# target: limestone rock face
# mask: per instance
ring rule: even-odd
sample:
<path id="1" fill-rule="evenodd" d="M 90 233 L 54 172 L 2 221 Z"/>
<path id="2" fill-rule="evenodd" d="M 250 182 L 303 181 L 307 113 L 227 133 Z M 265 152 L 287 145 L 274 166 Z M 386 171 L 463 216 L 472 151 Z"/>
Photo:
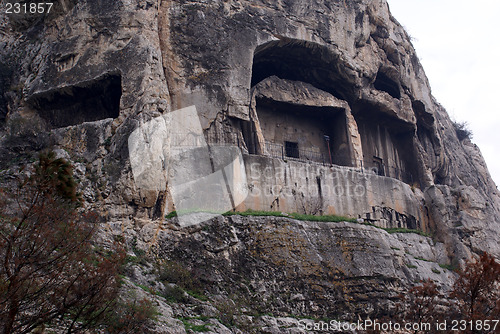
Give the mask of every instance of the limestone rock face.
<path id="1" fill-rule="evenodd" d="M 202 241 L 199 260 L 209 264 L 213 281 L 222 284 L 226 276 L 236 283 L 241 275 L 249 275 L 265 297 L 281 289 L 290 291 L 291 301 L 273 305 L 290 310 L 295 307 L 319 315 L 323 306 L 355 312 L 389 304 L 393 287 L 413 283 L 416 278 L 432 277 L 446 286 L 450 279 L 432 273 L 431 264 L 417 262 L 418 274 L 413 274 L 404 264 L 415 260 L 391 247 L 412 252 L 411 247 L 435 263 L 456 264 L 483 250 L 500 257 L 500 196 L 477 147 L 467 139 L 459 140 L 453 122 L 431 94 L 430 86 L 407 33 L 391 14 L 386 0 L 331 1 L 327 0 L 243 0 L 211 1 L 68 0 L 57 2 L 49 15 L 0 15 L 0 168 L 3 181 L 12 179 L 16 168 L 46 146 L 65 151 L 74 164 L 86 207 L 98 211 L 107 223 L 105 234 L 124 233 L 129 240 L 148 231 L 141 245 L 165 257 L 175 257 L 194 236 Z M 249 195 L 236 209 L 348 215 L 382 227 L 417 228 L 433 235 L 436 244 L 402 235 L 388 235 L 379 229 L 353 224 L 324 224 L 262 219 L 251 222 L 234 218 L 212 222 L 230 235 L 217 246 L 209 240 L 219 232 L 207 225 L 208 232 L 194 232 L 164 228 L 163 216 L 176 207 L 168 191 L 143 189 L 134 182 L 127 139 L 135 129 L 155 118 L 194 104 L 208 144 L 237 146 L 243 152 Z M 360 288 L 350 277 L 363 277 L 380 285 L 380 291 L 363 290 L 353 297 L 365 306 L 349 306 L 339 286 L 348 290 Z M 184 260 L 195 267 L 194 255 L 187 254 Z M 272 274 L 261 276 L 264 266 L 270 266 Z M 290 283 L 299 278 L 301 286 Z"/>
<path id="2" fill-rule="evenodd" d="M 317 318 L 339 316 L 343 314 L 376 316 L 384 313 L 392 306 L 401 290 L 401 282 L 431 278 L 442 286 L 447 286 L 454 277 L 453 273 L 438 266 L 447 262 L 447 258 L 443 256 L 444 244 L 435 243 L 429 238 L 414 234 L 402 233 L 390 234 L 379 228 L 351 223 L 322 223 L 297 221 L 293 219 L 231 216 L 214 220 L 207 224 L 180 234 L 165 224 L 156 235 L 154 251 L 163 258 L 176 258 L 195 270 L 198 276 L 207 280 L 208 285 L 224 294 L 238 294 L 249 299 L 248 304 L 273 314 L 313 314 Z M 145 243 L 152 240 L 147 235 L 140 233 Z"/>
<path id="3" fill-rule="evenodd" d="M 308 333 L 300 330 L 298 320 L 306 314 L 315 319 L 340 319 L 375 318 L 388 314 L 397 307 L 398 295 L 403 292 L 406 282 L 410 282 L 431 279 L 446 291 L 457 274 L 441 267 L 448 263 L 444 244 L 414 233 L 398 233 L 390 234 L 379 228 L 348 222 L 330 223 L 307 222 L 281 217 L 252 217 L 230 216 L 215 218 L 200 225 L 180 229 L 176 217 L 159 224 L 148 224 L 134 232 L 126 230 L 136 238 L 136 247 L 148 249 L 151 255 L 170 261 L 189 269 L 197 280 L 202 283 L 213 298 L 210 303 L 192 297 L 185 305 L 177 303 L 166 305 L 162 298 L 155 297 L 158 305 L 170 310 L 164 317 L 167 322 L 175 323 L 175 318 L 196 319 L 205 318 L 204 323 L 216 333 L 226 333 L 227 328 L 213 321 L 215 309 L 228 302 L 238 318 L 236 309 L 242 305 L 250 316 L 236 321 L 240 329 L 246 323 L 243 333 L 262 332 L 285 333 Z M 137 284 L 150 286 L 157 291 L 165 289 L 148 267 L 141 270 L 137 266 L 130 279 Z M 233 327 L 231 333 L 239 333 L 239 329 Z M 123 235 L 119 229 L 111 234 Z"/>

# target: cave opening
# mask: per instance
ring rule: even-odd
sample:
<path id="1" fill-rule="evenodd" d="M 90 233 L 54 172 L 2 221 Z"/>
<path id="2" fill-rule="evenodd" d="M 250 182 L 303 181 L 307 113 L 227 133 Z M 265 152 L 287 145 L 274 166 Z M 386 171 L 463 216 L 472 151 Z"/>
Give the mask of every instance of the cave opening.
<path id="1" fill-rule="evenodd" d="M 386 92 L 394 98 L 399 99 L 401 98 L 401 93 L 400 88 L 398 83 L 382 72 L 379 71 L 377 75 L 376 79 L 374 83 L 374 87 L 378 90 Z"/>
<path id="2" fill-rule="evenodd" d="M 308 90 L 318 90 L 325 94 L 344 101 L 354 99 L 356 95 L 354 78 L 347 73 L 346 68 L 340 57 L 327 47 L 307 41 L 283 38 L 279 40 L 266 43 L 256 48 L 252 65 L 251 88 L 255 88 L 263 81 L 274 76 L 289 83 L 296 82 L 301 88 L 294 94 L 290 91 L 275 92 L 279 100 L 257 98 L 255 108 L 258 121 L 251 121 L 241 127 L 250 154 L 266 154 L 274 156 L 297 158 L 305 161 L 328 162 L 339 165 L 352 166 L 352 160 L 347 127 L 346 109 L 336 106 L 321 106 L 321 100 L 316 107 L 310 102 L 301 101 L 301 96 L 308 96 Z M 257 139 L 257 131 L 262 131 L 263 138 Z M 265 141 L 264 148 L 259 141 Z M 291 97 L 294 101 L 286 100 Z"/>
<path id="3" fill-rule="evenodd" d="M 355 115 L 362 143 L 363 157 L 363 166 L 367 169 L 372 170 L 379 175 L 398 179 L 408 184 L 419 184 L 418 175 L 418 168 L 414 161 L 415 153 L 414 136 L 415 128 L 410 124 L 384 114 L 371 105 L 364 105 L 357 108 Z"/>
<path id="4" fill-rule="evenodd" d="M 53 127 L 57 128 L 76 125 L 86 122 L 91 122 L 109 118 L 118 118 L 120 110 L 120 103 L 122 92 L 122 87 L 121 76 L 118 74 L 107 74 L 94 80 L 71 86 L 60 88 L 34 96 L 30 101 L 33 106 L 42 118 Z"/>
<path id="5" fill-rule="evenodd" d="M 329 93 L 338 98 L 344 100 L 352 100 L 355 96 L 355 84 L 352 79 L 343 69 L 348 67 L 343 64 L 339 56 L 324 46 L 314 43 L 300 40 L 288 39 L 282 39 L 282 40 L 269 42 L 256 48 L 253 59 L 251 85 L 252 87 L 263 80 L 274 75 L 281 79 L 284 79 L 308 83 L 319 89 Z"/>

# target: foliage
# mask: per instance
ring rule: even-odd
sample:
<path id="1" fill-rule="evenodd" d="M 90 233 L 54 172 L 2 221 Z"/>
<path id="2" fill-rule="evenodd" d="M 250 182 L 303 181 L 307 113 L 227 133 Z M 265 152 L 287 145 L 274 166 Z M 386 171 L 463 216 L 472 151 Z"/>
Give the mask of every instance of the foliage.
<path id="1" fill-rule="evenodd" d="M 175 261 L 167 261 L 161 266 L 159 274 L 159 278 L 162 282 L 173 283 L 180 285 L 184 288 L 192 290 L 196 289 L 200 287 L 200 283 L 194 278 L 191 272 L 180 263 Z"/>
<path id="2" fill-rule="evenodd" d="M 206 320 L 206 319 L 202 317 L 194 318 L 185 318 L 183 317 L 178 319 L 181 320 L 184 325 L 186 330 L 191 330 L 195 332 L 209 332 L 210 330 L 205 324 L 199 325 L 195 325 L 190 322 L 190 320 Z"/>
<path id="3" fill-rule="evenodd" d="M 451 270 L 449 271 L 453 271 L 455 270 L 455 266 L 452 264 L 439 264 L 440 267 L 444 269 Z"/>
<path id="4" fill-rule="evenodd" d="M 488 320 L 497 320 L 500 316 L 500 265 L 491 254 L 483 253 L 478 259 L 468 261 L 463 268 L 457 271 L 458 275 L 454 283 L 453 288 L 447 297 L 448 308 L 447 312 L 437 302 L 442 298 L 435 283 L 430 280 L 422 281 L 420 285 L 413 287 L 405 294 L 400 296 L 401 302 L 398 306 L 403 311 L 399 314 L 400 320 L 416 323 L 431 323 L 442 322 L 446 318 L 474 324 L 478 321 L 482 323 Z"/>
<path id="5" fill-rule="evenodd" d="M 175 211 L 173 211 L 171 212 L 165 216 L 165 219 L 170 219 L 176 217 L 177 217 L 177 212 Z"/>
<path id="6" fill-rule="evenodd" d="M 241 216 L 270 216 L 290 218 L 306 221 L 331 222 L 356 222 L 356 219 L 346 217 L 342 216 L 330 215 L 324 215 L 320 216 L 311 214 L 287 213 L 277 211 L 273 211 L 251 210 L 252 209 L 242 212 L 234 212 L 230 211 L 222 214 L 224 216 L 240 215 Z M 178 215 L 177 211 L 173 211 L 168 214 L 164 217 L 168 219 L 179 216 Z"/>
<path id="7" fill-rule="evenodd" d="M 405 322 L 418 323 L 420 324 L 425 323 L 431 323 L 433 324 L 441 320 L 441 315 L 437 308 L 437 299 L 440 297 L 437 286 L 432 280 L 428 279 L 429 280 L 421 281 L 421 285 L 414 286 L 404 295 L 399 295 L 402 302 L 398 305 L 401 310 L 405 310 L 399 315 Z M 405 305 L 411 305 L 411 307 L 405 307 Z M 416 330 L 415 333 L 419 333 Z"/>
<path id="8" fill-rule="evenodd" d="M 168 300 L 175 302 L 185 301 L 184 291 L 191 296 L 200 300 L 205 301 L 209 299 L 203 294 L 203 286 L 200 280 L 190 271 L 180 263 L 175 261 L 166 261 L 161 267 L 159 273 L 159 280 L 167 284 L 163 296 Z M 174 283 L 178 286 L 171 287 L 166 283 Z"/>
<path id="9" fill-rule="evenodd" d="M 156 308 L 149 299 L 138 300 L 133 298 L 129 301 L 122 301 L 118 302 L 113 313 L 110 314 L 106 320 L 106 330 L 108 334 L 129 333 L 135 333 L 142 328 L 144 328 L 150 319 L 155 319 L 158 313 Z"/>
<path id="10" fill-rule="evenodd" d="M 465 139 L 467 139 L 471 140 L 473 135 L 472 131 L 470 130 L 469 125 L 467 122 L 459 122 L 453 121 L 452 123 L 455 129 L 456 134 L 459 140 L 461 141 Z"/>
<path id="11" fill-rule="evenodd" d="M 57 319 L 59 329 L 72 333 L 98 327 L 117 312 L 117 299 L 120 287 L 119 272 L 125 258 L 125 253 L 120 243 L 116 242 L 106 249 L 96 246 L 93 241 L 98 225 L 98 216 L 94 213 L 85 213 L 78 210 L 80 202 L 76 189 L 77 185 L 73 178 L 71 165 L 63 159 L 57 159 L 53 152 L 41 154 L 31 173 L 21 179 L 17 189 L 0 191 L 0 308 L 1 330 L 4 334 L 17 333 L 27 333 L 39 328 L 53 325 Z"/>
<path id="12" fill-rule="evenodd" d="M 172 303 L 184 303 L 188 302 L 185 291 L 180 287 L 176 285 L 166 285 L 165 288 L 160 295 L 162 296 L 168 301 Z"/>
<path id="13" fill-rule="evenodd" d="M 288 215 L 283 213 L 283 212 L 274 211 L 270 211 L 250 210 L 246 210 L 248 211 L 240 212 L 229 212 L 222 214 L 225 216 L 237 215 L 244 216 L 271 216 L 284 217 L 288 217 Z"/>
<path id="14" fill-rule="evenodd" d="M 492 320 L 500 318 L 500 265 L 491 254 L 483 253 L 478 260 L 467 261 L 466 267 L 458 271 L 458 277 L 455 282 L 451 297 L 457 299 L 458 309 L 463 318 L 469 320 L 483 320 L 490 319 Z"/>
<path id="15" fill-rule="evenodd" d="M 289 215 L 295 219 L 307 221 L 328 222 L 356 222 L 356 220 L 355 219 L 342 216 L 330 215 L 317 216 L 313 215 L 300 214 L 296 213 L 293 213 Z"/>
<path id="16" fill-rule="evenodd" d="M 222 300 L 216 303 L 215 307 L 216 307 L 219 312 L 220 322 L 226 326 L 231 327 L 235 326 L 236 322 L 236 318 L 235 317 L 237 314 L 238 309 L 236 303 L 230 299 L 226 299 L 228 300 Z"/>

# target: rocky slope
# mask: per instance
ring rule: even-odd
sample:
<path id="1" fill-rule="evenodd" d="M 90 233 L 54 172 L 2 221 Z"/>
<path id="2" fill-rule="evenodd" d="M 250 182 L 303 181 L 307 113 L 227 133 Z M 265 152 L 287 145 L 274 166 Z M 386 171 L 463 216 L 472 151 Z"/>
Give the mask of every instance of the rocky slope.
<path id="1" fill-rule="evenodd" d="M 129 244 L 148 253 L 147 260 L 175 261 L 199 277 L 210 300 L 168 304 L 156 296 L 171 333 L 186 331 L 178 317 L 202 317 L 215 323 L 213 332 L 239 332 L 226 321 L 215 320 L 231 300 L 238 302 L 239 325 L 254 312 L 243 332 L 269 326 L 269 332 L 295 332 L 281 327 L 298 327 L 292 315 L 351 319 L 355 316 L 377 316 L 389 312 L 400 289 L 428 276 L 447 289 L 452 275 L 438 265 L 460 264 L 474 253 L 486 251 L 500 257 L 500 196 L 477 147 L 466 138 L 458 139 L 454 125 L 445 110 L 433 99 L 426 76 L 406 32 L 391 14 L 386 1 L 267 0 L 189 1 L 64 0 L 56 3 L 50 15 L 0 15 L 0 176 L 3 183 L 11 181 L 20 165 L 30 161 L 37 151 L 54 146 L 59 155 L 73 162 L 87 208 L 96 210 L 104 217 L 103 238 L 123 234 Z M 400 152 L 402 165 L 413 173 L 412 184 L 379 175 L 366 186 L 385 184 L 361 201 L 326 199 L 324 209 L 363 218 L 373 209 L 397 218 L 374 219 L 374 224 L 411 224 L 432 234 L 432 238 L 411 234 L 389 234 L 379 228 L 351 223 L 314 223 L 282 218 L 258 218 L 220 217 L 196 227 L 182 228 L 163 216 L 174 208 L 168 192 L 139 188 L 134 181 L 127 142 L 129 135 L 142 124 L 180 108 L 196 105 L 207 141 L 229 144 L 239 143 L 244 154 L 251 153 L 253 144 L 244 128 L 254 128 L 258 140 L 260 127 L 255 102 L 267 98 L 295 105 L 332 106 L 345 111 L 354 157 L 369 155 L 360 148 L 370 144 L 359 139 L 372 119 L 405 140 L 400 149 L 396 140 L 388 141 Z M 144 263 L 131 271 L 131 282 L 150 285 L 162 291 L 165 287 Z M 266 198 L 246 202 L 244 208 L 269 209 Z M 392 193 L 404 194 L 402 205 L 389 203 Z M 288 201 L 286 208 L 299 208 L 299 204 Z M 280 161 L 289 167 L 300 163 Z M 255 140 L 257 149 L 264 143 Z"/>

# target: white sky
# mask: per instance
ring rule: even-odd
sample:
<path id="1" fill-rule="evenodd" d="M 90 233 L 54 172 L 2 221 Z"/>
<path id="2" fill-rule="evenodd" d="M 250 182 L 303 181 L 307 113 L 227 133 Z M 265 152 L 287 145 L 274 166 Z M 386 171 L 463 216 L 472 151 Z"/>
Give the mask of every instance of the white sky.
<path id="1" fill-rule="evenodd" d="M 500 186 L 500 101 L 496 101 L 500 94 L 500 43 L 498 37 L 500 30 L 500 0 L 388 0 L 391 12 L 413 38 L 413 44 L 429 79 L 433 94 L 440 103 L 445 107 L 452 118 L 458 121 L 466 121 L 473 133 L 473 142 L 477 144 L 486 160 L 490 172 L 496 184 Z"/>

